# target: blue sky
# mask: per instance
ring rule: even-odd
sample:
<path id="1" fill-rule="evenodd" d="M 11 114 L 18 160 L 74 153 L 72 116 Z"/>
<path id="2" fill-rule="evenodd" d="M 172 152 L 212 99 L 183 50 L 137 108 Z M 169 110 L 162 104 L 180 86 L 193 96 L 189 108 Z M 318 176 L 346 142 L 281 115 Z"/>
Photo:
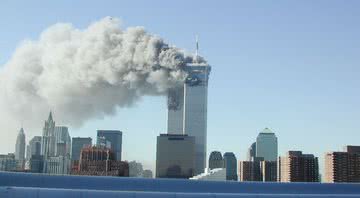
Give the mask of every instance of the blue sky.
<path id="1" fill-rule="evenodd" d="M 17 1 L 3 0 L 0 4 L 0 65 L 4 65 L 20 42 L 25 39 L 36 39 L 45 28 L 57 22 L 72 22 L 76 28 L 84 28 L 92 22 L 107 16 L 120 17 L 123 21 L 123 27 L 144 26 L 148 31 L 164 38 L 167 42 L 190 51 L 194 50 L 194 39 L 196 34 L 200 36 L 200 54 L 205 57 L 212 66 L 209 85 L 208 120 L 208 150 L 233 151 L 240 160 L 245 159 L 247 149 L 262 129 L 269 126 L 279 138 L 279 154 L 284 154 L 287 150 L 296 149 L 322 157 L 326 151 L 339 150 L 346 144 L 360 145 L 359 119 L 360 115 L 360 25 L 360 1 L 307 0 L 303 1 L 196 1 L 109 1 Z M 79 129 L 71 128 L 71 136 L 96 136 L 96 129 L 118 129 L 124 132 L 123 155 L 125 159 L 143 162 L 146 168 L 154 168 L 156 141 L 157 134 L 166 132 L 166 97 L 145 97 L 132 108 L 119 109 L 117 114 L 100 120 L 91 120 Z M 12 152 L 14 143 L 2 142 L 2 152 Z"/>

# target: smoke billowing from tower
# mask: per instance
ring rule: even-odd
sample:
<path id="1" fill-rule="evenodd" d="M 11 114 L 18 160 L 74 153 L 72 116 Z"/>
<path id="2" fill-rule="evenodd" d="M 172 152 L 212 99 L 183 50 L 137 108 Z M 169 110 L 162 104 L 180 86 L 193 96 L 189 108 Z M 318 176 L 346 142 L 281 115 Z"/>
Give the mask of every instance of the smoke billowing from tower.
<path id="1" fill-rule="evenodd" d="M 74 28 L 71 24 L 56 24 L 43 31 L 38 40 L 29 40 L 22 42 L 9 60 L 0 71 L 0 108 L 8 115 L 16 119 L 28 120 L 36 115 L 43 115 L 38 121 L 51 109 L 56 113 L 57 118 L 74 126 L 79 125 L 91 118 L 115 113 L 117 107 L 131 106 L 144 95 L 164 95 L 170 89 L 183 84 L 187 74 L 184 68 L 186 64 L 193 61 L 191 56 L 187 56 L 184 52 L 174 47 L 170 47 L 159 37 L 149 34 L 141 27 L 132 27 L 122 30 L 119 24 L 119 19 L 107 17 L 82 30 Z"/>

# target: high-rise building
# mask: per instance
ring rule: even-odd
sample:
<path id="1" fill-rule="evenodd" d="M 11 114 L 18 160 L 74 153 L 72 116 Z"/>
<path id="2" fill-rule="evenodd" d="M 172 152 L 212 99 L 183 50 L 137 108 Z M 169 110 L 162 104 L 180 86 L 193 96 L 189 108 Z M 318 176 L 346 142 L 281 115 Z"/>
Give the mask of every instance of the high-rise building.
<path id="1" fill-rule="evenodd" d="M 265 161 L 277 161 L 278 153 L 278 143 L 276 135 L 270 129 L 266 128 L 261 132 L 258 134 L 256 141 L 256 157 L 260 157 L 264 158 Z"/>
<path id="2" fill-rule="evenodd" d="M 224 167 L 226 170 L 226 179 L 229 180 L 233 180 L 237 181 L 238 180 L 237 171 L 237 160 L 234 153 L 230 152 L 226 152 L 223 157 L 224 161 Z"/>
<path id="3" fill-rule="evenodd" d="M 134 161 L 130 161 L 129 163 L 128 161 L 129 167 L 129 177 L 142 177 L 143 171 L 143 167 L 141 163 Z"/>
<path id="4" fill-rule="evenodd" d="M 261 180 L 261 181 L 268 182 L 276 182 L 277 180 L 277 161 L 260 161 Z"/>
<path id="5" fill-rule="evenodd" d="M 319 182 L 319 175 L 318 158 L 311 154 L 304 154 L 300 151 L 289 151 L 285 157 L 279 157 L 278 162 L 278 181 L 283 182 Z"/>
<path id="6" fill-rule="evenodd" d="M 207 106 L 208 84 L 209 74 L 212 68 L 206 63 L 200 63 L 198 56 L 196 52 L 193 63 L 187 64 L 184 69 L 189 73 L 183 85 L 173 89 L 168 92 L 168 111 L 167 130 L 168 134 L 185 134 L 195 137 L 196 153 L 196 163 L 195 174 L 199 174 L 203 172 L 206 166 L 207 133 Z"/>
<path id="7" fill-rule="evenodd" d="M 9 155 L 0 155 L 0 171 L 13 171 L 17 170 L 17 160 L 15 160 L 15 155 L 12 153 L 7 154 Z"/>
<path id="8" fill-rule="evenodd" d="M 45 160 L 49 157 L 55 156 L 55 149 L 56 145 L 55 140 L 56 142 L 54 130 L 55 128 L 55 123 L 52 116 L 52 112 L 50 112 L 48 119 L 45 123 L 43 129 L 42 139 L 41 150 L 41 155 L 43 155 Z"/>
<path id="9" fill-rule="evenodd" d="M 115 160 L 115 153 L 110 149 L 103 147 L 99 147 L 93 146 L 95 147 L 88 147 L 81 149 L 80 159 L 79 161 L 79 165 L 77 169 L 72 169 L 71 174 L 78 175 L 87 175 L 108 176 L 129 176 L 129 166 L 127 162 L 119 161 Z"/>
<path id="10" fill-rule="evenodd" d="M 253 161 L 253 160 L 256 156 L 256 142 L 252 143 L 248 150 L 248 154 L 247 155 L 248 161 Z"/>
<path id="11" fill-rule="evenodd" d="M 29 168 L 30 172 L 35 173 L 42 173 L 44 164 L 44 159 L 42 155 L 32 155 L 29 161 Z"/>
<path id="12" fill-rule="evenodd" d="M 98 130 L 97 133 L 97 138 L 102 138 L 104 137 L 106 141 L 110 142 L 111 148 L 112 150 L 115 154 L 115 160 L 121 161 L 122 151 L 122 132 L 118 130 Z"/>
<path id="13" fill-rule="evenodd" d="M 63 153 L 63 156 L 70 157 L 71 153 L 71 138 L 69 134 L 68 127 L 64 126 L 55 126 L 54 130 L 55 140 L 55 154 L 58 155 L 59 153 Z M 61 149 L 60 150 L 60 151 L 57 150 Z M 65 153 L 64 151 L 65 148 Z M 61 147 L 58 147 L 59 146 Z"/>
<path id="14" fill-rule="evenodd" d="M 60 156 L 62 155 L 58 156 L 50 157 L 45 161 L 47 168 L 45 173 L 55 175 L 60 175 L 69 174 L 70 172 L 70 164 L 71 162 L 69 158 L 65 156 Z"/>
<path id="15" fill-rule="evenodd" d="M 218 168 L 222 168 L 224 167 L 224 163 L 223 158 L 221 152 L 217 151 L 213 151 L 213 153 L 212 151 L 209 157 L 209 168 L 210 170 Z"/>
<path id="16" fill-rule="evenodd" d="M 325 158 L 325 173 L 324 182 L 334 183 L 341 182 L 360 182 L 360 146 L 347 146 L 345 152 L 336 152 L 326 153 Z"/>
<path id="17" fill-rule="evenodd" d="M 20 170 L 24 169 L 25 159 L 25 149 L 26 145 L 25 138 L 25 134 L 23 128 L 21 128 L 18 134 L 16 142 L 15 151 L 15 161 L 16 159 Z"/>
<path id="18" fill-rule="evenodd" d="M 262 175 L 261 164 L 262 160 L 263 162 L 263 158 L 255 157 L 256 158 L 251 158 L 251 160 L 247 161 L 240 161 L 239 164 L 239 169 L 240 181 L 263 181 Z"/>
<path id="19" fill-rule="evenodd" d="M 27 153 L 27 159 L 29 159 L 34 155 L 41 155 L 41 136 L 34 136 L 29 142 Z"/>
<path id="20" fill-rule="evenodd" d="M 195 162 L 195 137 L 190 136 L 186 135 L 177 134 L 161 134 L 157 138 L 156 164 L 156 178 L 189 178 L 194 176 Z"/>
<path id="21" fill-rule="evenodd" d="M 71 160 L 74 161 L 79 160 L 80 158 L 81 149 L 85 147 L 93 146 L 92 145 L 92 138 L 88 137 L 76 137 L 72 138 L 72 145 L 71 150 L 72 148 L 71 156 Z"/>

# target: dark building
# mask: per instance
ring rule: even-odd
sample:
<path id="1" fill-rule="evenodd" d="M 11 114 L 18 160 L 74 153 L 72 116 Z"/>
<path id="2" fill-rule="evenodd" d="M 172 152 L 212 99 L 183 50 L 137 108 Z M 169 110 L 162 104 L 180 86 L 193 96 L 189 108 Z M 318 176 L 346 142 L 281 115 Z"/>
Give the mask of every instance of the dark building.
<path id="1" fill-rule="evenodd" d="M 247 158 L 248 156 L 248 161 L 253 161 L 253 160 L 256 156 L 256 142 L 254 142 L 254 144 L 253 142 L 248 150 L 248 154 Z"/>
<path id="2" fill-rule="evenodd" d="M 261 181 L 268 182 L 273 182 L 277 181 L 277 162 L 275 161 L 260 161 L 261 180 Z"/>
<path id="3" fill-rule="evenodd" d="M 311 154 L 304 154 L 300 151 L 289 151 L 285 157 L 279 157 L 278 164 L 278 181 L 283 182 L 319 182 L 319 175 L 318 158 Z"/>
<path id="4" fill-rule="evenodd" d="M 234 153 L 230 152 L 226 152 L 223 157 L 224 161 L 224 168 L 226 168 L 226 179 L 229 180 L 233 180 L 237 181 L 238 180 L 237 171 L 237 160 Z"/>
<path id="5" fill-rule="evenodd" d="M 92 146 L 92 139 L 90 137 L 84 138 L 86 137 L 75 137 L 73 138 L 72 139 L 72 146 L 71 159 L 72 161 L 77 160 L 81 159 L 80 158 L 81 149 L 85 147 Z"/>
<path id="6" fill-rule="evenodd" d="M 73 168 L 71 174 L 76 175 L 84 175 L 107 176 L 124 176 L 129 177 L 129 166 L 127 162 L 119 161 L 115 160 L 115 154 L 110 149 L 103 147 L 88 147 L 82 149 L 78 166 L 78 169 Z"/>
<path id="7" fill-rule="evenodd" d="M 186 135 L 178 134 L 161 134 L 157 138 L 156 164 L 156 178 L 189 178 L 194 176 L 195 162 L 195 137 Z"/>
<path id="8" fill-rule="evenodd" d="M 115 155 L 115 160 L 121 161 L 122 155 L 122 132 L 118 130 L 97 130 L 97 138 L 105 138 L 106 141 L 110 142 L 111 148 Z"/>
<path id="9" fill-rule="evenodd" d="M 29 164 L 30 172 L 35 173 L 42 173 L 43 169 L 44 161 L 44 157 L 41 155 L 32 155 L 29 161 Z"/>
<path id="10" fill-rule="evenodd" d="M 240 181 L 263 181 L 262 171 L 261 167 L 261 163 L 263 160 L 263 158 L 253 157 L 252 160 L 248 161 L 240 161 L 239 164 L 239 169 Z"/>
<path id="11" fill-rule="evenodd" d="M 346 152 L 333 152 L 325 154 L 325 182 L 335 183 L 340 182 L 360 182 L 360 146 L 346 146 Z"/>
<path id="12" fill-rule="evenodd" d="M 212 151 L 209 157 L 209 169 L 222 168 L 224 167 L 224 163 L 223 158 L 221 152 L 217 151 L 213 151 L 213 153 Z"/>

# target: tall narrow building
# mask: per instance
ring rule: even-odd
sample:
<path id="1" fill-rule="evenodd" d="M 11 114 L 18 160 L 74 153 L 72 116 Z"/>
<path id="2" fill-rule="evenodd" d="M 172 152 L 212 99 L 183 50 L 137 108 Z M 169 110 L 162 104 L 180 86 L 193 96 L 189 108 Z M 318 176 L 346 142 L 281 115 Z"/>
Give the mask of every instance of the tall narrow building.
<path id="1" fill-rule="evenodd" d="M 260 157 L 264 159 L 262 160 L 269 161 L 277 161 L 278 153 L 278 141 L 276 135 L 270 129 L 266 128 L 261 132 L 258 134 L 256 141 L 256 157 Z"/>
<path id="2" fill-rule="evenodd" d="M 50 112 L 48 119 L 45 123 L 43 129 L 42 139 L 41 150 L 41 155 L 43 156 L 44 160 L 43 172 L 46 173 L 47 171 L 47 160 L 51 157 L 55 156 L 56 140 L 54 131 L 55 127 L 55 122 L 53 121 L 52 112 Z"/>
<path id="3" fill-rule="evenodd" d="M 25 159 L 25 145 L 26 147 L 25 138 L 25 134 L 23 128 L 21 128 L 18 134 L 16 142 L 15 151 L 15 160 L 17 160 L 24 161 Z"/>
<path id="4" fill-rule="evenodd" d="M 209 75 L 211 68 L 207 63 L 198 61 L 199 60 L 198 53 L 198 43 L 197 48 L 193 63 L 190 63 L 185 66 L 185 70 L 189 73 L 183 85 L 177 88 L 170 90 L 168 94 L 168 118 L 167 122 L 168 126 L 168 134 L 186 134 L 195 137 L 196 163 L 195 174 L 199 174 L 205 171 L 206 163 L 207 135 L 207 106 L 208 84 Z"/>
<path id="5" fill-rule="evenodd" d="M 224 161 L 224 167 L 226 170 L 226 180 L 232 180 L 236 181 L 238 180 L 237 169 L 237 160 L 235 154 L 232 152 L 225 152 L 223 157 Z"/>

